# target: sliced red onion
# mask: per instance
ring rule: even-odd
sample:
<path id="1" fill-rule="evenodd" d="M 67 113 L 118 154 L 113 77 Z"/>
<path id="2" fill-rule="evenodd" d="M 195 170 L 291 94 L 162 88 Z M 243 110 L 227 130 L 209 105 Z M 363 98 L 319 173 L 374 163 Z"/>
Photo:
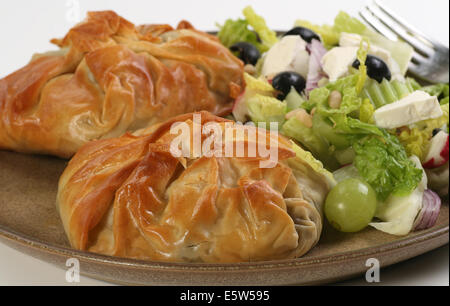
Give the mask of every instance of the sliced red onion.
<path id="1" fill-rule="evenodd" d="M 415 230 L 420 230 L 429 228 L 435 225 L 439 215 L 441 204 L 441 199 L 436 193 L 429 189 L 424 191 L 422 208 L 414 223 L 413 228 Z"/>
<path id="2" fill-rule="evenodd" d="M 323 56 L 327 53 L 327 50 L 319 40 L 313 39 L 311 43 L 307 45 L 307 49 L 310 53 L 309 68 L 307 77 L 306 88 L 306 94 L 309 95 L 309 92 L 318 87 L 318 83 L 322 78 L 327 76 L 322 69 L 322 65 L 321 60 Z"/>

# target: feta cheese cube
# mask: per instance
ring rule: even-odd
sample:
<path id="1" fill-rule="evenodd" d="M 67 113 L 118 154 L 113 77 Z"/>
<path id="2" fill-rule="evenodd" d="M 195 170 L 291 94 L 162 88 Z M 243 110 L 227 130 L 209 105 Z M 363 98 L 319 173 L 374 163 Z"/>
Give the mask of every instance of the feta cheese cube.
<path id="1" fill-rule="evenodd" d="M 399 127 L 412 124 L 424 120 L 437 118 L 443 115 L 443 113 L 438 100 L 436 96 L 431 96 L 426 92 L 418 90 L 395 102 L 381 107 L 374 112 L 374 118 L 377 126 L 388 129 L 398 128 Z"/>
<path id="2" fill-rule="evenodd" d="M 360 47 L 334 47 L 324 55 L 321 61 L 324 72 L 328 75 L 330 82 L 333 82 L 342 77 L 348 75 L 349 69 L 357 57 L 357 52 Z"/>
<path id="3" fill-rule="evenodd" d="M 280 41 L 270 48 L 265 57 L 263 66 L 262 73 L 267 79 L 271 79 L 279 73 L 286 71 L 292 71 L 297 73 L 306 79 L 307 77 L 309 66 L 309 54 L 306 49 L 307 44 L 299 35 L 290 35 L 282 38 Z"/>

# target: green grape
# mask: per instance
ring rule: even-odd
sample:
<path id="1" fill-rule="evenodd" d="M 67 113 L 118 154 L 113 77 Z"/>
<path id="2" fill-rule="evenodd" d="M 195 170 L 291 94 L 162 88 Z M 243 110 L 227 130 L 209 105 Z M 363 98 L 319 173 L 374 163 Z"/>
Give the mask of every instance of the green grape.
<path id="1" fill-rule="evenodd" d="M 338 183 L 330 192 L 327 197 L 325 204 L 325 215 L 332 226 L 338 230 L 344 232 L 356 232 L 365 228 L 373 218 L 376 210 L 377 203 L 376 194 L 372 187 L 359 179 L 349 178 Z"/>

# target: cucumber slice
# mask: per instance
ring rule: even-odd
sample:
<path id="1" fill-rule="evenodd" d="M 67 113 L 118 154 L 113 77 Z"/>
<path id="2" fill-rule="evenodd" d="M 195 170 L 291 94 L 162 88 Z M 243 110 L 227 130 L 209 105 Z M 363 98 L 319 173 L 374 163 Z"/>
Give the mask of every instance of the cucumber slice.
<path id="1" fill-rule="evenodd" d="M 289 111 L 300 108 L 300 107 L 306 100 L 296 91 L 294 87 L 291 87 L 291 89 L 289 93 L 286 97 L 285 100 L 287 107 L 287 111 Z"/>

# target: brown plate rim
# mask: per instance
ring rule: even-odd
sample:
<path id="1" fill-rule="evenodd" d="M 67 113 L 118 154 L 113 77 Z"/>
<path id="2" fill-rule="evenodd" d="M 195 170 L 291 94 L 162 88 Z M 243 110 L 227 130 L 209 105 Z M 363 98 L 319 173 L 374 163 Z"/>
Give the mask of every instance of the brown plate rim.
<path id="1" fill-rule="evenodd" d="M 201 270 L 207 272 L 232 271 L 238 270 L 241 272 L 246 270 L 284 268 L 314 265 L 318 264 L 335 263 L 367 256 L 377 254 L 383 253 L 408 247 L 412 245 L 439 238 L 449 234 L 449 223 L 440 227 L 431 229 L 414 236 L 406 236 L 390 242 L 374 246 L 331 254 L 308 257 L 267 261 L 227 263 L 193 263 L 150 261 L 141 260 L 110 256 L 53 245 L 41 240 L 24 235 L 8 229 L 0 224 L 0 237 L 14 242 L 23 246 L 48 253 L 69 257 L 76 257 L 85 261 L 97 263 L 116 265 L 124 267 L 131 267 L 166 271 L 189 270 Z M 448 237 L 446 243 L 441 245 L 449 244 Z"/>

